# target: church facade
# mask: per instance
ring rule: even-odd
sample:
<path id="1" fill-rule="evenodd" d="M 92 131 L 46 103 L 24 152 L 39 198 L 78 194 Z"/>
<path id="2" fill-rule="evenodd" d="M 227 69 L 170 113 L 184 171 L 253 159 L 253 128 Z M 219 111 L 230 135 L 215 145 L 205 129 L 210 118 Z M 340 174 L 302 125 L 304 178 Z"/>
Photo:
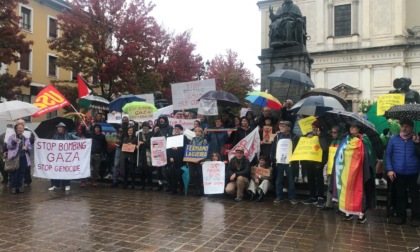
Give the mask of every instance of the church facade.
<path id="1" fill-rule="evenodd" d="M 420 1 L 416 0 L 294 0 L 293 2 L 298 5 L 302 13 L 306 18 L 307 48 L 313 61 L 310 73 L 311 78 L 317 88 L 328 88 L 338 91 L 352 104 L 351 108 L 354 112 L 358 111 L 360 103 L 364 100 L 374 101 L 379 95 L 387 93 L 393 89 L 393 79 L 403 77 L 408 77 L 412 79 L 411 89 L 420 90 L 420 17 L 418 13 L 420 6 Z M 261 12 L 261 49 L 269 48 L 269 26 L 271 22 L 269 18 L 269 9 L 271 5 L 275 11 L 283 4 L 283 0 L 267 0 L 257 2 Z"/>

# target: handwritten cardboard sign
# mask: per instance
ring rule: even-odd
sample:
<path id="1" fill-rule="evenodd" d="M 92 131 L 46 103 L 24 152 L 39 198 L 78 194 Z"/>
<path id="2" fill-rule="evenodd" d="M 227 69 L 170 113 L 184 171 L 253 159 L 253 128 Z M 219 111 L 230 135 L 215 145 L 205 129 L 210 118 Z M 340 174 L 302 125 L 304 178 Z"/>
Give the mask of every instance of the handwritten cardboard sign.
<path id="1" fill-rule="evenodd" d="M 199 103 L 198 99 L 202 96 L 209 91 L 216 91 L 216 85 L 214 79 L 206 79 L 208 80 L 203 80 L 187 82 L 181 83 L 171 84 L 172 95 L 173 107 L 174 110 L 180 110 L 184 109 L 197 108 L 199 107 Z"/>
<path id="2" fill-rule="evenodd" d="M 188 162 L 197 162 L 206 158 L 208 154 L 209 145 L 187 145 L 185 149 L 183 161 Z"/>
<path id="3" fill-rule="evenodd" d="M 312 124 L 315 120 L 316 122 L 316 117 L 312 116 L 310 116 L 299 120 L 298 123 L 302 132 L 302 135 L 306 135 L 308 133 L 312 131 Z"/>
<path id="4" fill-rule="evenodd" d="M 404 104 L 405 100 L 405 96 L 402 94 L 383 94 L 385 95 L 380 95 L 377 100 L 377 115 L 384 115 L 385 113 L 385 111 L 389 110 L 392 106 L 397 105 Z"/>
<path id="5" fill-rule="evenodd" d="M 74 140 L 60 140 L 40 139 L 36 139 L 34 145 L 34 176 L 37 177 L 51 179 L 77 179 L 90 177 L 90 160 L 92 140 L 90 139 Z"/>
<path id="6" fill-rule="evenodd" d="M 206 161 L 208 162 L 204 162 L 202 166 L 203 176 L 204 194 L 219 194 L 224 192 L 225 180 L 225 165 L 223 162 L 217 161 Z"/>
<path id="7" fill-rule="evenodd" d="M 251 173 L 255 175 L 260 175 L 266 177 L 270 177 L 271 173 L 270 174 L 270 169 L 266 169 L 261 167 L 253 166 L 251 168 Z"/>
<path id="8" fill-rule="evenodd" d="M 126 143 L 122 145 L 122 152 L 126 152 L 133 153 L 135 150 L 136 149 L 136 145 L 128 143 Z"/>
<path id="9" fill-rule="evenodd" d="M 321 146 L 320 148 L 319 140 L 318 136 L 315 136 L 311 137 L 300 137 L 299 142 L 294 151 L 291 158 L 291 161 L 295 161 L 304 160 L 321 162 L 322 160 L 322 156 L 323 152 Z"/>
<path id="10" fill-rule="evenodd" d="M 152 137 L 151 140 L 151 150 L 152 166 L 160 167 L 165 165 L 167 164 L 166 145 L 166 141 L 165 137 Z"/>

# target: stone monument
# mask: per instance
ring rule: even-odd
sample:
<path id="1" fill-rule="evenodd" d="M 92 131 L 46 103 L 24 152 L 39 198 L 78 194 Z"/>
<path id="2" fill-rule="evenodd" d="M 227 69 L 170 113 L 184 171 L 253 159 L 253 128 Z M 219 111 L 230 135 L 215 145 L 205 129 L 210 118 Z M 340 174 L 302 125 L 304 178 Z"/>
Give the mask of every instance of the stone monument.
<path id="1" fill-rule="evenodd" d="M 289 89 L 289 83 L 277 81 L 267 78 L 268 75 L 282 69 L 289 69 L 301 72 L 310 76 L 310 69 L 313 62 L 306 48 L 306 41 L 308 38 L 306 31 L 306 18 L 302 14 L 299 7 L 290 0 L 283 0 L 282 4 L 274 14 L 273 7 L 269 7 L 269 16 L 271 23 L 269 26 L 269 40 L 270 48 L 262 49 L 261 56 L 259 56 L 261 63 L 259 66 L 261 70 L 261 90 L 267 90 L 282 102 L 286 101 L 286 98 L 291 99 L 295 102 L 300 99 L 301 95 L 309 90 L 309 87 L 294 85 L 292 84 Z M 289 90 L 288 94 L 284 90 Z"/>
<path id="2" fill-rule="evenodd" d="M 394 79 L 393 84 L 395 90 L 392 90 L 388 93 L 400 93 L 405 95 L 405 104 L 419 104 L 420 102 L 420 97 L 419 93 L 415 90 L 409 88 L 412 83 L 411 79 L 406 77 L 401 77 L 403 78 L 398 78 Z"/>

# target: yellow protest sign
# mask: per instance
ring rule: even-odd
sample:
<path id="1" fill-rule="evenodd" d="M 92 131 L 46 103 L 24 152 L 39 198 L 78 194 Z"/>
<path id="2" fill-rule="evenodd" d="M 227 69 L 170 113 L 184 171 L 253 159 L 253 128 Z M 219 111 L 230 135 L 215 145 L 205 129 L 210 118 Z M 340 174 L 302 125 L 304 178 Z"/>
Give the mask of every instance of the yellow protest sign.
<path id="1" fill-rule="evenodd" d="M 331 146 L 329 147 L 328 158 L 327 173 L 329 176 L 332 172 L 332 170 L 334 162 L 334 158 L 338 148 L 337 146 Z"/>
<path id="2" fill-rule="evenodd" d="M 322 160 L 322 156 L 323 152 L 321 147 L 319 143 L 319 139 L 317 135 L 312 137 L 301 137 L 293 153 L 290 161 L 297 161 L 301 160 L 314 161 L 321 162 Z"/>
<path id="3" fill-rule="evenodd" d="M 316 122 L 316 117 L 312 116 L 310 116 L 299 120 L 298 123 L 302 132 L 302 135 L 306 135 L 308 133 L 312 131 L 312 124 L 315 120 Z"/>
<path id="4" fill-rule="evenodd" d="M 385 95 L 380 95 L 377 100 L 377 114 L 378 116 L 386 114 L 385 113 L 385 111 L 389 110 L 392 106 L 397 105 L 404 104 L 405 100 L 405 96 L 402 94 L 383 94 Z"/>

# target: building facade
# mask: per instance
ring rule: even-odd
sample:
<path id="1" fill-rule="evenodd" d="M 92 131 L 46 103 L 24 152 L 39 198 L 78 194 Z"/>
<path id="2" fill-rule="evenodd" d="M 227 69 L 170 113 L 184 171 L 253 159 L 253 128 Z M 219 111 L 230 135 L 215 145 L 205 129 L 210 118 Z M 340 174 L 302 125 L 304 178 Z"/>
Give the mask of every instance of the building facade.
<path id="1" fill-rule="evenodd" d="M 45 87 L 53 81 L 57 80 L 66 81 L 71 80 L 76 77 L 72 72 L 59 67 L 55 64 L 59 56 L 55 51 L 49 49 L 48 39 L 60 36 L 59 23 L 58 25 L 57 15 L 69 7 L 63 0 L 29 0 L 28 4 L 19 4 L 16 11 L 21 17 L 21 32 L 26 35 L 26 40 L 31 40 L 34 42 L 31 48 L 31 52 L 24 55 L 20 55 L 20 62 L 9 65 L 7 69 L 11 74 L 15 74 L 19 70 L 26 72 L 32 80 L 29 88 L 22 87 L 22 93 L 21 100 L 32 103 L 39 91 L 39 88 Z M 58 112 L 54 112 L 41 117 L 33 119 L 35 121 L 39 121 L 45 118 L 54 117 Z M 32 119 L 28 116 L 27 121 Z"/>
<path id="2" fill-rule="evenodd" d="M 412 79 L 411 89 L 420 90 L 420 16 L 416 14 L 420 8 L 420 1 L 416 0 L 294 0 L 293 2 L 298 5 L 306 19 L 306 29 L 308 38 L 307 49 L 314 61 L 311 71 L 311 77 L 316 87 L 333 89 L 343 94 L 352 105 L 352 110 L 357 113 L 361 100 L 375 100 L 380 95 L 393 90 L 393 79 L 403 77 L 408 77 Z M 269 47 L 268 35 L 270 22 L 269 15 L 269 5 L 276 11 L 282 4 L 284 0 L 269 0 L 257 2 L 261 12 L 261 28 L 262 32 L 261 45 L 263 49 Z"/>

